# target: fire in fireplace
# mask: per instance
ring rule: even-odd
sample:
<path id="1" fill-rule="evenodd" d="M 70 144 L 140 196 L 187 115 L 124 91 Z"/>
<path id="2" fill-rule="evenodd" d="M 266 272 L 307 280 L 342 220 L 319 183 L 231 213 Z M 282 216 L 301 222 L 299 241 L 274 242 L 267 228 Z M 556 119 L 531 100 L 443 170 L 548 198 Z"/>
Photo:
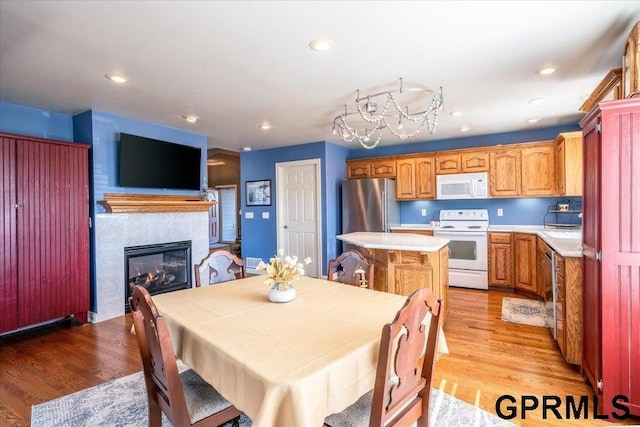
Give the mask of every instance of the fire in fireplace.
<path id="1" fill-rule="evenodd" d="M 133 287 L 137 285 L 142 285 L 153 295 L 187 288 L 191 287 L 191 241 L 182 241 L 158 244 L 130 247 L 124 247 L 125 265 L 125 312 L 130 312 L 129 300 Z"/>

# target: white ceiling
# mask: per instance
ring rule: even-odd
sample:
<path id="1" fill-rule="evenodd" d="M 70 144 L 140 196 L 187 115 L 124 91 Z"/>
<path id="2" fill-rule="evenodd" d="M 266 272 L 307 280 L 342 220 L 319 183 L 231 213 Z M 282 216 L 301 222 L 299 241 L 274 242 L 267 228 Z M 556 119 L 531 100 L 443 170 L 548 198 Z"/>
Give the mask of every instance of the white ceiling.
<path id="1" fill-rule="evenodd" d="M 0 100 L 68 114 L 94 109 L 208 135 L 208 145 L 237 151 L 246 146 L 256 149 L 327 140 L 339 142 L 331 132 L 333 118 L 355 99 L 355 90 L 396 89 L 398 78 L 403 77 L 406 86 L 443 87 L 445 104 L 435 135 L 420 134 L 405 143 L 535 128 L 576 122 L 582 116 L 577 110 L 610 69 L 619 67 L 626 36 L 640 17 L 640 1 L 425 1 L 290 1 L 0 1 Z M 308 49 L 309 41 L 324 36 L 336 42 L 334 51 L 319 53 Z M 103 77 L 108 73 L 124 73 L 132 82 L 118 86 Z M 538 76 L 535 71 L 548 64 L 559 67 L 551 76 Z M 180 117 L 185 114 L 196 114 L 202 119 L 192 126 Z M 545 100 L 541 105 L 530 105 L 527 101 L 538 96 Z M 274 127 L 266 132 L 258 127 L 265 120 Z M 465 110 L 462 117 L 450 117 L 451 110 Z M 463 135 L 458 128 L 465 123 L 472 129 Z M 400 142 L 386 136 L 381 144 Z M 526 123 L 533 116 L 541 119 L 537 124 Z"/>

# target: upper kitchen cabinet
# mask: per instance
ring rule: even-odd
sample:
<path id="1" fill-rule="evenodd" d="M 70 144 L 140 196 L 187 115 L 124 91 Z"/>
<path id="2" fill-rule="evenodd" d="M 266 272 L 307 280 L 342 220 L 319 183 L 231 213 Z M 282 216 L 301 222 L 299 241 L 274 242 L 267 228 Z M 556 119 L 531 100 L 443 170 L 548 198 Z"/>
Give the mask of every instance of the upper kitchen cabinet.
<path id="1" fill-rule="evenodd" d="M 520 196 L 521 192 L 521 149 L 505 149 L 490 152 L 489 160 L 490 166 L 490 171 L 489 175 L 490 181 L 490 197 L 509 197 Z"/>
<path id="2" fill-rule="evenodd" d="M 436 195 L 435 180 L 435 158 L 432 156 L 426 156 L 422 157 L 414 158 L 415 174 L 415 194 L 417 199 L 434 199 Z"/>
<path id="3" fill-rule="evenodd" d="M 399 159 L 396 163 L 397 168 L 396 183 L 396 197 L 398 200 L 435 199 L 435 158 L 432 156 L 424 156 L 420 157 Z"/>
<path id="4" fill-rule="evenodd" d="M 396 178 L 396 163 L 395 159 L 385 158 L 380 159 L 358 160 L 347 160 L 347 178 L 350 179 L 373 178 Z"/>
<path id="5" fill-rule="evenodd" d="M 522 166 L 521 191 L 521 195 L 526 196 L 551 196 L 556 194 L 556 178 L 555 169 L 556 165 L 555 156 L 555 143 L 552 142 L 548 143 L 536 144 L 530 147 L 522 148 L 521 157 Z"/>
<path id="6" fill-rule="evenodd" d="M 415 172 L 414 159 L 403 159 L 397 161 L 396 166 L 397 166 L 396 185 L 396 198 L 399 200 L 410 200 L 415 198 Z"/>
<path id="7" fill-rule="evenodd" d="M 489 151 L 481 151 L 480 149 L 476 151 L 452 154 L 444 154 L 436 156 L 436 173 L 440 175 L 445 174 L 462 173 L 485 172 L 489 171 Z"/>
<path id="8" fill-rule="evenodd" d="M 560 133 L 556 140 L 556 186 L 558 195 L 575 196 L 582 196 L 582 175 L 583 171 L 582 164 L 582 131 Z"/>
<path id="9" fill-rule="evenodd" d="M 347 161 L 347 179 L 353 179 L 370 178 L 371 166 L 369 161 Z"/>

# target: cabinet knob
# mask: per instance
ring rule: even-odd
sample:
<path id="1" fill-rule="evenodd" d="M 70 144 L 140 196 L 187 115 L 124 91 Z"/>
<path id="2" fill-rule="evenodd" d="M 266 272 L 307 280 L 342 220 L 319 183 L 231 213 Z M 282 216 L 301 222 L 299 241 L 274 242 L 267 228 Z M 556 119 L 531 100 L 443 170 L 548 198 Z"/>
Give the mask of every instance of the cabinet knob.
<path id="1" fill-rule="evenodd" d="M 15 209 L 19 209 L 23 206 L 19 203 L 15 203 L 14 206 Z"/>

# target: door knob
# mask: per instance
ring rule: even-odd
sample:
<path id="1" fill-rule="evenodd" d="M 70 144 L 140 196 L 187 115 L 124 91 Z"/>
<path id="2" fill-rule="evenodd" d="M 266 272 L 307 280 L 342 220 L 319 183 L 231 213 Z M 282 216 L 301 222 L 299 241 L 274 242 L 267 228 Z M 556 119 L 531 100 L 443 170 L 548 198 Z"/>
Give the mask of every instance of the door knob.
<path id="1" fill-rule="evenodd" d="M 284 225 L 283 227 L 284 229 L 288 229 L 288 225 Z"/>

